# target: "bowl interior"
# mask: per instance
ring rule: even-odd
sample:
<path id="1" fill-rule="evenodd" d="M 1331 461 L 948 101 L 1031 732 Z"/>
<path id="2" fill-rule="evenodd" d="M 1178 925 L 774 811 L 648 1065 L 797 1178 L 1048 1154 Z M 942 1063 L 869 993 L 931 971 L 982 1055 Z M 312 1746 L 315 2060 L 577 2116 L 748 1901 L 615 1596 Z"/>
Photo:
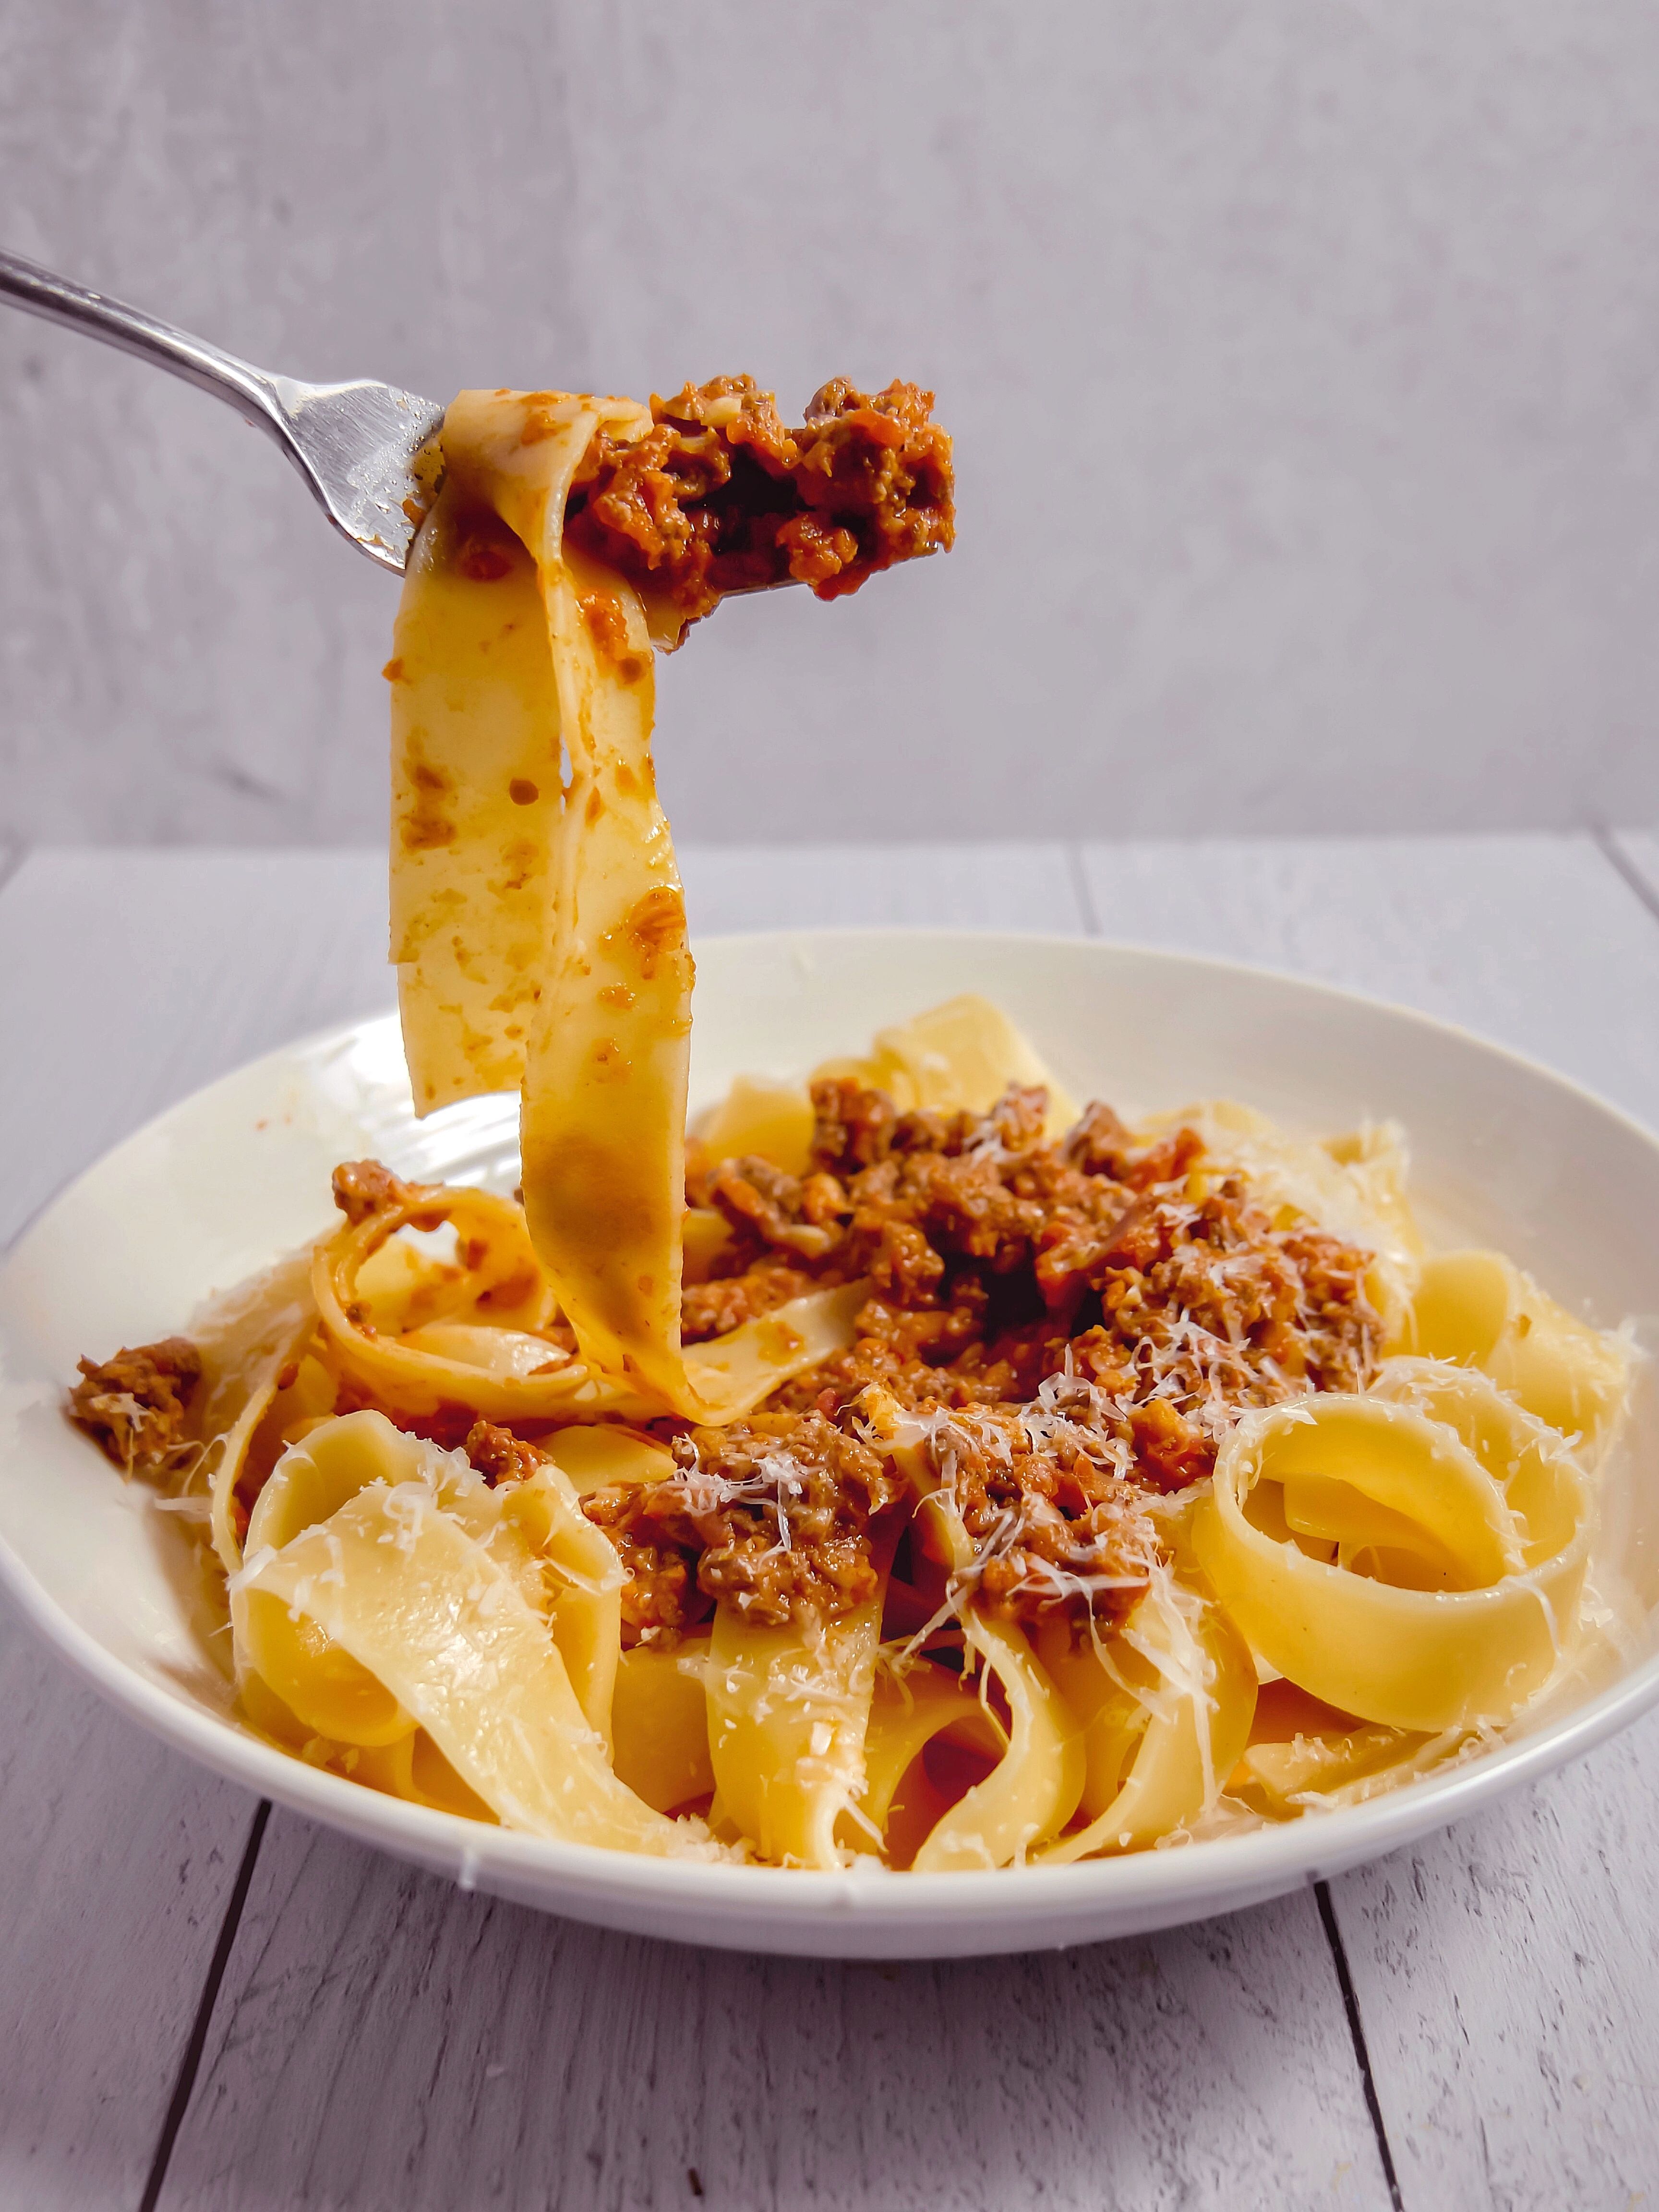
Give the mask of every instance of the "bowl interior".
<path id="1" fill-rule="evenodd" d="M 1417 1833 L 1491 1789 L 1571 1754 L 1644 1703 L 1656 1684 L 1650 1627 L 1659 1601 L 1659 1437 L 1644 1371 L 1636 1414 L 1609 1476 L 1599 1575 L 1623 1578 L 1643 1630 L 1492 1755 L 1369 1805 L 1252 1837 L 1062 1870 L 858 1881 L 636 1862 L 623 1866 L 401 1806 L 280 1757 L 234 1727 L 223 1658 L 204 1638 L 199 1577 L 185 1532 L 117 1475 L 59 1412 L 76 1357 L 181 1329 L 201 1301 L 330 1225 L 329 1175 L 338 1159 L 375 1154 L 404 1172 L 510 1185 L 517 1174 L 514 1102 L 473 1101 L 416 1123 L 394 1023 L 379 1019 L 278 1052 L 197 1095 L 127 1141 L 59 1197 L 20 1240 L 0 1277 L 0 1564 L 29 1612 L 75 1662 L 138 1717 L 239 1778 L 425 1863 L 463 1870 L 532 1902 L 672 1935 L 825 1952 L 987 1951 L 1173 1921 L 1277 1889 Z M 884 930 L 718 939 L 700 946 L 692 1105 L 710 1100 L 739 1071 L 798 1077 L 821 1057 L 863 1047 L 873 1030 L 967 988 L 1005 1006 L 1075 1097 L 1104 1097 L 1127 1114 L 1220 1095 L 1239 1098 L 1290 1126 L 1322 1133 L 1386 1117 L 1402 1122 L 1411 1142 L 1413 1201 L 1432 1244 L 1490 1243 L 1509 1253 L 1569 1306 L 1606 1326 L 1659 1315 L 1659 1145 L 1636 1124 L 1562 1079 L 1439 1023 L 1315 986 L 1182 957 L 1065 940 Z"/>

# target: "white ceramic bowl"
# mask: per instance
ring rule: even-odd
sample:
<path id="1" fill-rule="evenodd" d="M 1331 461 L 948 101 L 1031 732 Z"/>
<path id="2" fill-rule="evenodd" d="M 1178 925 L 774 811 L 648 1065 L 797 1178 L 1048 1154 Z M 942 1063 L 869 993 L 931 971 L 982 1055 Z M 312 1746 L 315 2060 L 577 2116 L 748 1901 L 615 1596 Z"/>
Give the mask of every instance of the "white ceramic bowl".
<path id="1" fill-rule="evenodd" d="M 134 1718 L 223 1775 L 400 1856 L 528 1904 L 621 1929 L 727 1947 L 826 1956 L 913 1957 L 974 1954 L 1065 1944 L 1182 1922 L 1266 1899 L 1404 1844 L 1589 1748 L 1659 1698 L 1659 1664 L 1650 1639 L 1565 1709 L 1530 1717 L 1493 1752 L 1366 1804 L 1244 1836 L 1063 1868 L 921 1876 L 871 1868 L 823 1874 L 659 1861 L 544 1842 L 397 1802 L 282 1755 L 240 1729 L 191 1620 L 191 1569 L 181 1534 L 62 1417 L 62 1392 L 78 1356 L 179 1330 L 200 1301 L 330 1225 L 329 1175 L 339 1158 L 377 1154 L 404 1172 L 511 1183 L 517 1170 L 514 1102 L 493 1098 L 414 1122 L 395 1024 L 379 1019 L 276 1053 L 203 1091 L 135 1135 L 67 1190 L 22 1237 L 0 1276 L 0 1569 L 23 1608 L 67 1659 Z M 1012 1013 L 1073 1093 L 1141 1110 L 1224 1094 L 1320 1133 L 1392 1115 L 1408 1128 L 1420 1217 L 1435 1243 L 1487 1243 L 1508 1251 L 1568 1304 L 1605 1324 L 1659 1311 L 1659 1143 L 1623 1115 L 1558 1076 L 1444 1024 L 1328 989 L 1221 963 L 1061 939 L 882 930 L 718 939 L 700 947 L 693 1106 L 714 1097 L 738 1071 L 791 1075 L 963 988 L 979 989 Z M 1659 1602 L 1659 1424 L 1639 1408 L 1605 1535 L 1646 1609 Z"/>

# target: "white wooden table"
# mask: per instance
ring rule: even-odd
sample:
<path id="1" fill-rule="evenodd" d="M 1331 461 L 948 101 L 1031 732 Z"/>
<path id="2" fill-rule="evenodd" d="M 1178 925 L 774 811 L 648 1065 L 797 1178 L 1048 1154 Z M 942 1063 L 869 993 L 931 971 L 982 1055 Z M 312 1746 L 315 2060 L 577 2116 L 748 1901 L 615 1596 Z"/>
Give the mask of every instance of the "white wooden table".
<path id="1" fill-rule="evenodd" d="M 0 2206 L 471 2211 L 476 2207 L 1166 2208 L 1616 2208 L 1659 2201 L 1659 1715 L 1564 1775 L 1420 1848 L 1269 1906 L 1173 1934 L 1064 1954 L 932 1966 L 824 1966 L 681 1950 L 543 1918 L 403 1869 L 197 1771 L 101 1705 L 9 1614 L 0 1630 Z M 695 928 L 878 920 L 1097 932 L 1224 953 L 1341 981 L 1463 1021 L 1565 1069 L 1659 1123 L 1659 842 L 1640 836 L 1478 839 L 782 852 L 695 850 L 684 856 Z M 147 1116 L 238 1061 L 315 1026 L 389 1006 L 381 860 L 362 854 L 45 853 L 15 856 L 0 896 L 0 1235 L 10 1237 L 65 1178 Z"/>

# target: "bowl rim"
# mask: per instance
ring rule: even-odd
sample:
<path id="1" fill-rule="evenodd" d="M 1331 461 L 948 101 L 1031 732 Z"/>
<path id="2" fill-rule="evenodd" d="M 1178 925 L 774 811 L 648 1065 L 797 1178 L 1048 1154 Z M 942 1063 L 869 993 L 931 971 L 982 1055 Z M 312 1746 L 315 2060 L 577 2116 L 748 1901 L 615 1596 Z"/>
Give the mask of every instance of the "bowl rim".
<path id="1" fill-rule="evenodd" d="M 1017 1949 L 1024 1924 L 1044 1943 L 1056 1919 L 1076 1923 L 1075 1942 L 1103 1932 L 1090 1920 L 1133 1925 L 1172 1924 L 1317 1881 L 1410 1842 L 1588 1753 L 1659 1703 L 1659 1650 L 1533 1730 L 1358 1803 L 1241 1833 L 1076 1863 L 916 1875 L 862 1860 L 838 1872 L 644 1856 L 535 1837 L 391 1797 L 303 1762 L 145 1677 L 76 1620 L 41 1583 L 0 1524 L 0 1581 L 32 1627 L 116 1708 L 199 1764 L 260 1796 L 404 1858 L 558 1911 L 606 1921 L 629 1905 L 714 1916 L 685 1940 L 778 1948 L 769 1936 L 811 1937 L 814 1926 L 858 1920 L 877 1934 L 956 1927 L 983 1933 L 972 1949 Z M 862 925 L 720 933 L 696 939 L 693 950 L 711 952 L 806 941 L 997 942 L 1269 982 L 1304 998 L 1411 1023 L 1563 1091 L 1658 1153 L 1659 1134 L 1572 1076 L 1447 1018 L 1352 989 L 1263 966 L 1114 939 L 1053 932 Z M 162 1109 L 57 1188 L 20 1226 L 0 1255 L 0 1277 L 9 1273 L 58 1206 L 175 1115 L 260 1072 L 313 1061 L 398 1020 L 392 1012 L 325 1026 L 240 1064 Z"/>

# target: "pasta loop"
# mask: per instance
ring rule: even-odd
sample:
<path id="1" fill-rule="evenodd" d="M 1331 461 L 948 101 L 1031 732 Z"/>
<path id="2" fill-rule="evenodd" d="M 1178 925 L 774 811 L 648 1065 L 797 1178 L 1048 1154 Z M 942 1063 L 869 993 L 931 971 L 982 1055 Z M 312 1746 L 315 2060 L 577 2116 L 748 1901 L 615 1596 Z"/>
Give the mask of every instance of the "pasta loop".
<path id="1" fill-rule="evenodd" d="M 885 1670 L 878 1680 L 866 1743 L 865 1788 L 858 1808 L 866 1826 L 847 1823 L 847 1838 L 856 1850 L 873 1850 L 878 1838 L 890 1854 L 890 1823 L 906 1776 L 930 1742 L 946 1733 L 969 1747 L 1000 1760 L 1008 1748 L 1008 1734 L 998 1717 L 954 1672 L 933 1662 L 920 1659 L 897 1674 Z"/>
<path id="2" fill-rule="evenodd" d="M 1021 1861 L 1066 1824 L 1079 1801 L 1086 1772 L 1082 1731 L 1020 1629 L 992 1620 L 970 1604 L 961 1616 L 965 1643 L 1000 1686 L 1010 1716 L 1007 1750 L 994 1771 L 944 1815 L 918 1850 L 913 1865 L 921 1873 L 1000 1867 Z"/>
<path id="3" fill-rule="evenodd" d="M 1589 1522 L 1584 1478 L 1561 1440 L 1472 1370 L 1406 1360 L 1386 1364 L 1378 1387 L 1364 1397 L 1320 1396 L 1246 1416 L 1221 1448 L 1211 1494 L 1194 1516 L 1193 1547 L 1206 1575 L 1256 1654 L 1314 1698 L 1373 1723 L 1431 1732 L 1504 1720 L 1549 1676 L 1572 1618 L 1587 1562 Z"/>
<path id="4" fill-rule="evenodd" d="M 1628 1391 L 1628 1357 L 1620 1343 L 1573 1316 L 1504 1255 L 1494 1252 L 1470 1250 L 1435 1256 L 1425 1262 L 1403 1342 L 1407 1352 L 1479 1368 L 1540 1419 L 1566 1434 L 1579 1433 L 1593 1450 L 1603 1444 Z"/>

